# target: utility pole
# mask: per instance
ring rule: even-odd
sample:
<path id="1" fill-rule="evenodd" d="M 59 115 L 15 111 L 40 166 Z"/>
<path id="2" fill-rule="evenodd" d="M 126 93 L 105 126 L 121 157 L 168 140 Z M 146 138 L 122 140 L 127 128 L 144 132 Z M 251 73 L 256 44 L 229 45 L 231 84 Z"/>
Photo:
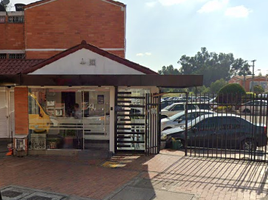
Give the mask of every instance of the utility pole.
<path id="1" fill-rule="evenodd" d="M 255 60 L 250 61 L 253 63 L 252 68 L 253 66 L 252 80 L 252 86 L 251 90 L 254 94 L 254 65 L 255 67 L 254 63 L 257 61 Z"/>

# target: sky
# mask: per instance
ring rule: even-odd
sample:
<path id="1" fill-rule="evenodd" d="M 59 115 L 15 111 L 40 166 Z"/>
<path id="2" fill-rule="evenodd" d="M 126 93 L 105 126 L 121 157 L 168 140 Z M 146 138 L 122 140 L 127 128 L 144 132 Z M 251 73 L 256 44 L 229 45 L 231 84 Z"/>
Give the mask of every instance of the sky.
<path id="1" fill-rule="evenodd" d="M 248 61 L 255 60 L 255 75 L 261 71 L 263 75 L 268 74 L 268 14 L 267 10 L 268 4 L 268 0 L 118 0 L 127 5 L 126 38 L 126 58 L 156 71 L 160 70 L 164 66 L 172 65 L 176 68 L 181 68 L 177 62 L 182 55 L 193 56 L 205 46 L 209 52 L 224 53 L 233 53 L 235 58 L 241 58 Z M 30 0 L 10 0 L 11 6 L 17 3 L 23 3 L 27 4 L 36 1 Z"/>

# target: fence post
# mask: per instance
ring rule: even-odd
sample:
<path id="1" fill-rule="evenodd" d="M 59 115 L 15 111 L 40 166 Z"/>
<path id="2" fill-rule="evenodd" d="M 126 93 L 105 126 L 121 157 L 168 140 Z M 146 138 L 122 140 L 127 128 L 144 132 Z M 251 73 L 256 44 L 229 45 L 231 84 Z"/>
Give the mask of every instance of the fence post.
<path id="1" fill-rule="evenodd" d="M 186 100 L 185 115 L 185 140 L 184 144 L 185 148 L 185 156 L 187 156 L 187 154 L 188 148 L 187 150 L 188 143 L 187 139 L 188 129 L 188 125 L 187 127 L 188 121 L 188 92 L 186 92 Z"/>

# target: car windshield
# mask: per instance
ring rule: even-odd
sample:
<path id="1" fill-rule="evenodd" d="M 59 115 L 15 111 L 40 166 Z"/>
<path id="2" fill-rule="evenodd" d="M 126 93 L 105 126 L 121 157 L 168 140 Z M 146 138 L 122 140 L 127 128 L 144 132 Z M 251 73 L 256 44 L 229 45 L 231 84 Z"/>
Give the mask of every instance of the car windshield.
<path id="1" fill-rule="evenodd" d="M 163 109 L 168 110 L 172 107 L 173 107 L 173 104 L 170 105 L 165 107 L 165 108 Z"/>
<path id="2" fill-rule="evenodd" d="M 185 112 L 180 112 L 176 114 L 171 116 L 170 118 L 169 116 L 169 119 L 174 121 L 175 120 L 184 115 L 185 115 Z"/>

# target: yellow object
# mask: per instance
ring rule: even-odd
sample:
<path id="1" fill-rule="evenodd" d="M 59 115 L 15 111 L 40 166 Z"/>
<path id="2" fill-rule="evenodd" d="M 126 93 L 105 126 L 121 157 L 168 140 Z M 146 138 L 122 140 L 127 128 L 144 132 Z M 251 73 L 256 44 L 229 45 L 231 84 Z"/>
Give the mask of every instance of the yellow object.
<path id="1" fill-rule="evenodd" d="M 116 168 L 121 167 L 125 167 L 126 165 L 124 162 L 123 164 L 121 163 L 108 161 L 106 162 L 102 165 L 103 167 Z"/>
<path id="2" fill-rule="evenodd" d="M 49 116 L 45 111 L 41 105 L 39 103 L 35 95 L 31 93 L 28 93 L 29 111 L 29 129 L 32 130 L 37 133 L 48 132 L 50 128 L 51 121 Z"/>

